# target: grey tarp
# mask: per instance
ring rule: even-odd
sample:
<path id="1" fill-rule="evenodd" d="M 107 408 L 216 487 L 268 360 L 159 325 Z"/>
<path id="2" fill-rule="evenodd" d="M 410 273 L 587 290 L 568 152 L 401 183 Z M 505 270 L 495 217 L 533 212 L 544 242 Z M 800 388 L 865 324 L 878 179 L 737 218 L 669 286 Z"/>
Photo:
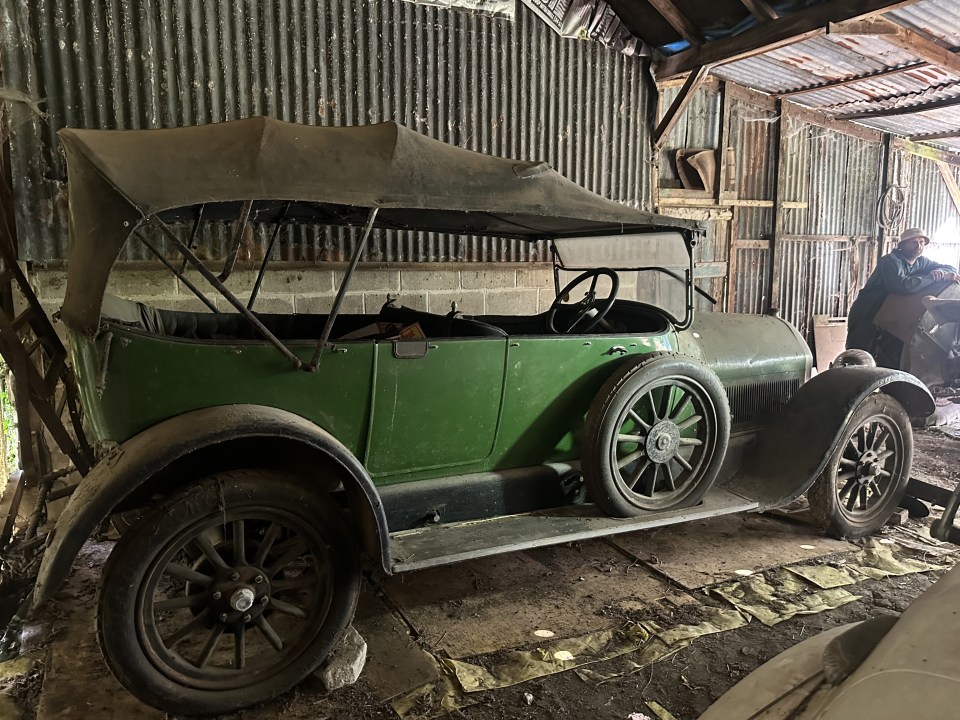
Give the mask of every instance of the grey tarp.
<path id="1" fill-rule="evenodd" d="M 92 336 L 97 330 L 108 275 L 127 238 L 144 217 L 190 206 L 257 200 L 294 201 L 316 209 L 318 218 L 341 218 L 346 225 L 363 216 L 352 211 L 379 207 L 376 227 L 541 239 L 567 236 L 697 229 L 694 223 L 647 213 L 610 201 L 584 189 L 543 164 L 489 156 L 442 143 L 391 122 L 359 127 L 321 127 L 297 125 L 263 117 L 174 129 L 123 131 L 61 129 L 59 135 L 67 159 L 71 241 L 68 280 L 62 315 L 73 328 Z"/>

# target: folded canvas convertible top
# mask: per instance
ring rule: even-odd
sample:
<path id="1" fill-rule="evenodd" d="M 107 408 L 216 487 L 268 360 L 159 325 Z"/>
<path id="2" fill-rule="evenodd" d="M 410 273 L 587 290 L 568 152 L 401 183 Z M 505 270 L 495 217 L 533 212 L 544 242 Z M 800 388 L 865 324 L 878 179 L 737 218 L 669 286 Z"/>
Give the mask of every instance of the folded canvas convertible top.
<path id="1" fill-rule="evenodd" d="M 128 236 L 144 218 L 183 219 L 176 210 L 205 204 L 205 217 L 217 217 L 217 210 L 246 200 L 289 201 L 297 204 L 293 218 L 309 222 L 351 224 L 362 222 L 369 208 L 379 208 L 375 227 L 538 239 L 578 236 L 697 229 L 694 223 L 639 211 L 603 198 L 576 185 L 542 163 L 524 162 L 485 155 L 436 141 L 391 122 L 359 127 L 322 127 L 298 125 L 264 117 L 174 129 L 122 131 L 64 129 L 58 133 L 67 159 L 71 246 L 63 319 L 88 335 L 96 332 L 106 279 Z"/>

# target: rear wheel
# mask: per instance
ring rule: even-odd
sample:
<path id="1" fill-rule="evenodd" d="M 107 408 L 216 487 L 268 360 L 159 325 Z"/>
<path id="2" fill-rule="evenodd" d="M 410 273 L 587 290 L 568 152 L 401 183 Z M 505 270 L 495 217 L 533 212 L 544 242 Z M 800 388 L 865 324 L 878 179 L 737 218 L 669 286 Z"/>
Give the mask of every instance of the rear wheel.
<path id="1" fill-rule="evenodd" d="M 846 538 L 859 538 L 878 531 L 896 509 L 907 485 L 912 461 L 913 439 L 909 418 L 897 400 L 878 392 L 866 398 L 856 410 L 844 429 L 840 444 L 822 473 L 807 493 L 811 511 L 821 527 L 831 535 Z"/>
<path id="2" fill-rule="evenodd" d="M 667 510 L 696 504 L 712 484 L 722 463 L 729 437 L 729 411 L 725 391 L 716 376 L 702 364 L 693 359 L 666 353 L 655 353 L 626 362 L 608 380 L 594 400 L 584 432 L 582 467 L 590 499 L 609 515 L 631 517 L 653 510 Z"/>
<path id="3" fill-rule="evenodd" d="M 268 471 L 250 470 L 218 474 L 192 485 L 129 528 L 120 538 L 105 567 L 99 600 L 98 635 L 106 661 L 123 685 L 143 701 L 168 712 L 188 714 L 224 713 L 264 701 L 288 690 L 319 666 L 353 617 L 359 590 L 359 553 L 355 542 L 332 498 L 295 478 Z"/>

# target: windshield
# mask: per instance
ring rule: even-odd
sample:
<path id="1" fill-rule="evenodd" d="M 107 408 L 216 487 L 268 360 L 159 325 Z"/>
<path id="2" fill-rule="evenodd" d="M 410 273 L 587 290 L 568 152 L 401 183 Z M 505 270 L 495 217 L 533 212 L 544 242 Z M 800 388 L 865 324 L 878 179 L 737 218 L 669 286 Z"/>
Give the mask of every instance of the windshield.
<path id="1" fill-rule="evenodd" d="M 665 311 L 676 324 L 685 325 L 688 318 L 688 300 L 687 273 L 690 269 L 690 256 L 683 234 L 679 232 L 658 232 L 652 233 L 598 237 L 559 239 L 553 240 L 559 268 L 559 280 L 561 288 L 583 270 L 604 267 L 615 270 L 620 280 L 619 299 L 634 300 L 655 306 Z M 601 277 L 597 290 L 600 295 L 609 291 L 609 280 Z"/>

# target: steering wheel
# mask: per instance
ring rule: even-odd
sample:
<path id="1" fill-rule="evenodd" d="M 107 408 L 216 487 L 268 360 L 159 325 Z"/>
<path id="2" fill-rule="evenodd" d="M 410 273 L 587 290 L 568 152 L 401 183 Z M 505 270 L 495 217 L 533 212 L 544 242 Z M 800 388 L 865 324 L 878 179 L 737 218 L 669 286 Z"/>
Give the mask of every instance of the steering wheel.
<path id="1" fill-rule="evenodd" d="M 547 321 L 550 331 L 558 334 L 587 333 L 602 321 L 613 305 L 619 288 L 619 279 L 616 273 L 608 268 L 598 268 L 583 272 L 561 290 L 549 308 Z M 558 328 L 554 323 L 557 311 L 575 288 L 589 280 L 590 286 L 582 300 L 572 306 L 577 309 L 572 320 L 565 328 Z M 597 280 L 602 276 L 608 277 L 611 282 L 610 293 L 604 298 L 598 299 L 596 295 Z M 588 320 L 582 328 L 577 328 L 584 320 Z"/>

